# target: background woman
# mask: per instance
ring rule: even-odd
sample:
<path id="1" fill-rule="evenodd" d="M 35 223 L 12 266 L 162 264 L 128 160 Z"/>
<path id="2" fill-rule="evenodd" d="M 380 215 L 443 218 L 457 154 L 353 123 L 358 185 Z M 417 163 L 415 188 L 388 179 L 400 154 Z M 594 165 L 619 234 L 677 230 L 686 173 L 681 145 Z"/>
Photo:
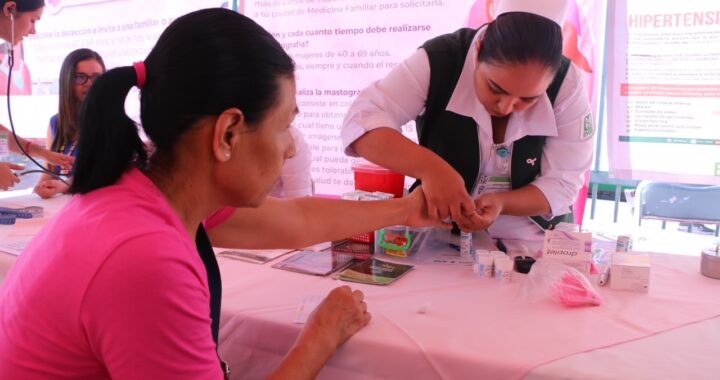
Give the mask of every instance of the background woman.
<path id="1" fill-rule="evenodd" d="M 75 157 L 77 152 L 77 140 L 79 129 L 79 122 L 80 110 L 82 103 L 95 80 L 106 71 L 102 57 L 95 51 L 83 48 L 76 50 L 67 55 L 61 66 L 59 84 L 59 109 L 57 114 L 51 117 L 47 132 L 47 148 L 52 151 Z M 43 173 L 33 191 L 43 198 L 49 198 L 59 193 L 64 193 L 68 190 L 69 184 L 47 174 Z M 48 169 L 58 174 L 68 174 L 62 168 L 56 165 L 48 165 Z"/>

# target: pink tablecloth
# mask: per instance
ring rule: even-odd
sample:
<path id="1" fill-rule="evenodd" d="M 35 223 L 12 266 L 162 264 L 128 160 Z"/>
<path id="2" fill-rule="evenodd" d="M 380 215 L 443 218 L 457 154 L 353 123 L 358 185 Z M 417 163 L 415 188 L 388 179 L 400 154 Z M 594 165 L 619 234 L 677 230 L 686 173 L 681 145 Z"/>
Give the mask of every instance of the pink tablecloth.
<path id="1" fill-rule="evenodd" d="M 519 303 L 517 297 L 524 278 L 518 277 L 514 283 L 507 285 L 477 278 L 468 267 L 421 264 L 412 272 L 389 287 L 350 284 L 365 291 L 373 319 L 370 325 L 355 336 L 335 354 L 318 378 L 368 379 L 374 378 L 449 379 L 476 378 L 519 378 L 539 365 L 574 354 L 633 340 L 720 315 L 720 282 L 702 277 L 698 271 L 698 258 L 666 255 L 654 255 L 650 290 L 648 294 L 614 291 L 608 288 L 599 288 L 606 302 L 602 307 L 569 309 L 548 301 L 534 304 Z M 278 364 L 300 331 L 301 326 L 292 323 L 295 308 L 305 296 L 323 295 L 336 286 L 349 284 L 326 278 L 318 278 L 220 258 L 224 287 L 220 350 L 233 367 L 237 378 L 263 378 Z M 422 304 L 429 304 L 427 312 L 421 315 L 417 310 Z"/>

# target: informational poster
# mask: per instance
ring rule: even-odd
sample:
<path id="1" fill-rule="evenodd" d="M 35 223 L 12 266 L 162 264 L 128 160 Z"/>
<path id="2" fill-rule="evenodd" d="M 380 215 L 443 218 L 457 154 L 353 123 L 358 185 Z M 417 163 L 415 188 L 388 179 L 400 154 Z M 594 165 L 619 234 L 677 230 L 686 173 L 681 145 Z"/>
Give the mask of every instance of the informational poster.
<path id="1" fill-rule="evenodd" d="M 45 137 L 50 116 L 57 112 L 58 75 L 63 58 L 72 50 L 83 47 L 91 48 L 102 55 L 108 68 L 131 64 L 145 57 L 164 28 L 176 17 L 199 8 L 238 5 L 238 10 L 256 21 L 272 33 L 296 62 L 297 99 L 300 112 L 294 125 L 303 132 L 312 152 L 312 174 L 318 194 L 338 194 L 352 189 L 354 184 L 351 166 L 357 159 L 344 155 L 340 140 L 340 128 L 346 111 L 359 92 L 375 80 L 380 79 L 430 38 L 465 27 L 477 27 L 494 19 L 494 0 L 249 0 L 236 2 L 216 0 L 49 0 L 42 19 L 37 25 L 37 33 L 16 48 L 16 71 L 19 67 L 24 75 L 13 74 L 13 82 L 18 81 L 18 88 L 12 88 L 13 119 L 20 134 L 29 137 Z M 571 0 L 571 6 L 563 31 L 566 40 L 564 52 L 587 74 L 588 97 L 595 99 L 595 73 L 600 72 L 597 37 L 602 15 L 602 2 L 590 0 Z M 137 121 L 137 89 L 128 96 L 127 113 Z M 416 140 L 414 121 L 402 127 L 407 137 Z M 7 112 L 0 112 L 0 122 L 7 125 Z"/>
<path id="2" fill-rule="evenodd" d="M 464 27 L 474 0 L 399 0 L 395 1 L 357 0 L 277 0 L 273 1 L 245 1 L 245 13 L 267 29 L 279 40 L 297 64 L 298 105 L 301 112 L 296 119 L 295 126 L 302 130 L 312 151 L 313 159 L 312 171 L 317 193 L 336 194 L 353 189 L 351 165 L 357 159 L 346 156 L 342 150 L 340 132 L 345 112 L 359 92 L 375 80 L 380 79 L 427 40 L 435 36 L 451 32 Z M 405 134 L 416 141 L 416 133 L 412 122 L 404 127 Z"/>
<path id="3" fill-rule="evenodd" d="M 699 0 L 654 0 L 650 1 L 611 1 L 612 24 L 608 28 L 608 110 L 610 174 L 620 178 L 643 179 L 700 184 L 720 184 L 720 2 Z"/>
<path id="4" fill-rule="evenodd" d="M 304 132 L 313 154 L 313 174 L 318 192 L 335 194 L 352 189 L 353 183 L 351 165 L 356 159 L 345 156 L 341 146 L 339 133 L 346 110 L 358 93 L 373 81 L 379 79 L 412 53 L 428 39 L 466 27 L 476 28 L 494 19 L 494 0 L 488 0 L 286 0 L 268 1 L 245 1 L 245 13 L 272 32 L 294 59 L 297 65 L 299 115 L 295 125 Z M 594 98 L 594 73 L 600 61 L 596 59 L 593 35 L 599 26 L 603 8 L 598 1 L 572 0 L 567 20 L 563 28 L 566 39 L 565 53 L 587 74 L 588 96 Z M 403 127 L 404 135 L 416 141 L 414 121 Z"/>
<path id="5" fill-rule="evenodd" d="M 12 116 L 18 133 L 27 137 L 45 137 L 50 117 L 58 111 L 59 73 L 64 57 L 77 48 L 90 48 L 101 55 L 108 69 L 119 66 L 126 66 L 143 59 L 154 45 L 162 31 L 174 18 L 200 8 L 228 6 L 228 2 L 220 0 L 179 0 L 167 1 L 117 0 L 47 0 L 41 20 L 36 23 L 36 34 L 25 39 L 23 43 L 15 47 L 15 67 L 13 71 L 11 91 Z M 0 69 L 1 94 L 7 94 L 6 88 L 8 68 L 6 54 L 3 54 Z M 137 120 L 137 90 L 133 90 L 128 106 L 129 115 Z M 0 123 L 8 126 L 8 113 L 4 109 L 0 114 Z"/>

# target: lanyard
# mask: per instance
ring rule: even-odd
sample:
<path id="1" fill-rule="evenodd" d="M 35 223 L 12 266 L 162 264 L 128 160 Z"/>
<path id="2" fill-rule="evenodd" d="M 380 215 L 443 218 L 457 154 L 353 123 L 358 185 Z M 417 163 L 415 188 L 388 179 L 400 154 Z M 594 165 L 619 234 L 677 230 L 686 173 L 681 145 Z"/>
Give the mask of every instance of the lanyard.
<path id="1" fill-rule="evenodd" d="M 209 239 L 203 225 L 200 224 L 195 238 L 196 246 L 205 267 L 207 273 L 209 292 L 210 290 L 210 307 L 212 323 L 211 327 L 213 338 L 215 342 L 217 352 L 217 348 L 219 333 L 219 328 L 222 288 L 220 273 L 216 258 Z M 222 369 L 224 373 L 225 379 L 229 379 L 230 373 L 230 369 L 226 362 L 221 359 L 218 353 Z"/>

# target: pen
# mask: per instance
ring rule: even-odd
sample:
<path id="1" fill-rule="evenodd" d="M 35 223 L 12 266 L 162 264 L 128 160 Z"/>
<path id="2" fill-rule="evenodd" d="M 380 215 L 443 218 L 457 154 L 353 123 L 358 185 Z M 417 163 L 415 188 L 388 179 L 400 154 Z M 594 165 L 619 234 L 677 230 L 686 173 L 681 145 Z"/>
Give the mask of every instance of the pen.
<path id="1" fill-rule="evenodd" d="M 461 249 L 459 245 L 457 244 L 452 243 L 448 243 L 449 247 L 457 251 L 460 251 Z"/>
<path id="2" fill-rule="evenodd" d="M 499 250 L 507 254 L 507 248 L 504 243 L 501 239 L 497 238 L 496 241 L 496 245 L 498 249 Z"/>

